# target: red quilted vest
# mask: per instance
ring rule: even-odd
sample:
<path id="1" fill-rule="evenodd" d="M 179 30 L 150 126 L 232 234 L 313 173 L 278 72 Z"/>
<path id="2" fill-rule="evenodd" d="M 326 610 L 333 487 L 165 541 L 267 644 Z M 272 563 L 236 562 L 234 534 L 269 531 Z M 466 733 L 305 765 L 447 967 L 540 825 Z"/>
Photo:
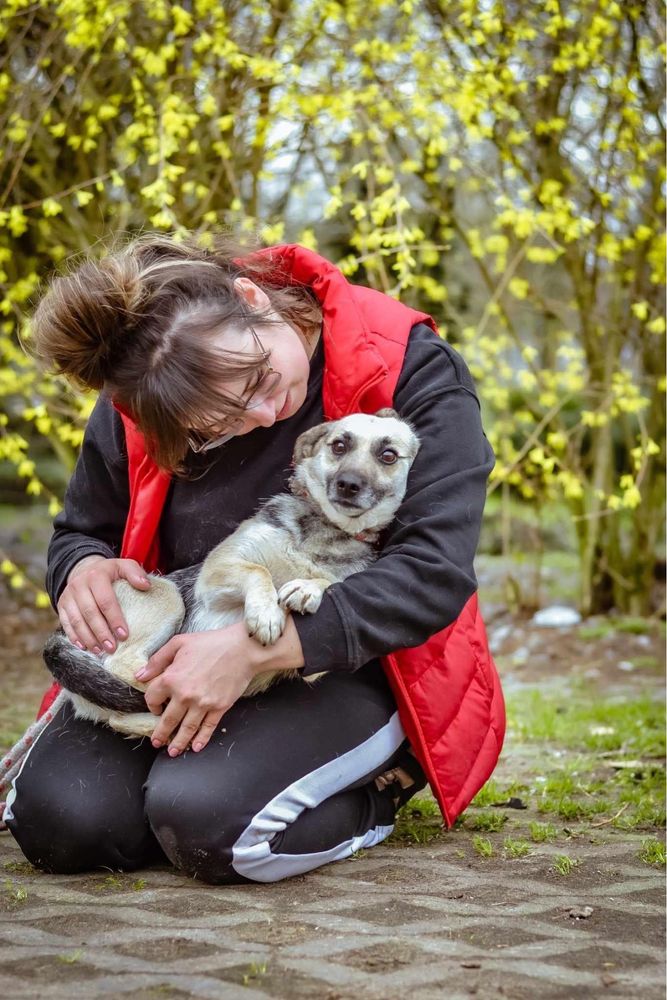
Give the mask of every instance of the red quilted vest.
<path id="1" fill-rule="evenodd" d="M 455 621 L 418 647 L 397 651 L 381 661 L 395 696 L 403 728 L 424 770 L 447 823 L 450 827 L 492 773 L 502 747 L 505 725 L 504 703 L 497 671 L 491 656 L 476 597 L 472 595 Z M 336 419 L 353 412 L 373 412 L 392 403 L 412 326 L 421 321 L 436 329 L 433 319 L 371 289 L 351 285 L 336 267 L 320 256 L 295 244 L 259 251 L 275 260 L 281 274 L 294 282 L 309 285 L 322 305 L 325 366 L 323 385 L 323 406 L 326 419 Z M 157 528 L 170 480 L 146 455 L 142 435 L 127 416 L 122 415 L 126 431 L 131 498 L 121 555 L 138 560 L 149 570 L 158 568 Z M 39 712 L 44 711 L 58 690 L 56 684 L 47 692 Z"/>

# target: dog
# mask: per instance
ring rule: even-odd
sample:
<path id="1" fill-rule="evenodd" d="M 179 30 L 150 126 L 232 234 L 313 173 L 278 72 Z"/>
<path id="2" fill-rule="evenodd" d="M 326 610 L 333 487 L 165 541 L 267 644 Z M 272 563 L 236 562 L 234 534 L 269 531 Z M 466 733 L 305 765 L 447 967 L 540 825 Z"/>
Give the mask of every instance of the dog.
<path id="1" fill-rule="evenodd" d="M 311 428 L 296 439 L 288 491 L 271 499 L 211 551 L 203 563 L 162 576 L 152 574 L 150 591 L 139 591 L 123 580 L 113 585 L 128 625 L 129 637 L 112 653 L 99 656 L 78 649 L 60 630 L 48 640 L 44 650 L 45 664 L 73 701 L 76 716 L 103 723 L 128 736 L 150 736 L 157 718 L 146 710 L 144 688 L 134 675 L 175 633 L 220 629 L 244 619 L 249 635 L 265 646 L 274 644 L 283 632 L 288 612 L 316 613 L 327 587 L 365 569 L 376 559 L 379 534 L 392 521 L 405 495 L 408 473 L 420 446 L 415 430 L 392 409 L 383 409 L 372 415 L 358 413 Z M 297 671 L 266 671 L 253 678 L 242 696 L 247 697 L 265 692 L 274 681 L 297 677 L 310 683 L 324 675 L 320 672 L 303 679 Z"/>

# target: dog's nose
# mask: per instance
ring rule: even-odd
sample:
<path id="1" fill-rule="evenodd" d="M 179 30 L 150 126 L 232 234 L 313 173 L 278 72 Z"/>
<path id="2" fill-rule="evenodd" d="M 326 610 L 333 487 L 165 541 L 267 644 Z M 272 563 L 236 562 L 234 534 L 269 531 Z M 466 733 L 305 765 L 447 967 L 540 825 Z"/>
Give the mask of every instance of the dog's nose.
<path id="1" fill-rule="evenodd" d="M 351 473 L 346 473 L 338 476 L 335 484 L 338 497 L 342 499 L 355 499 L 365 484 L 365 482 L 362 478 Z"/>

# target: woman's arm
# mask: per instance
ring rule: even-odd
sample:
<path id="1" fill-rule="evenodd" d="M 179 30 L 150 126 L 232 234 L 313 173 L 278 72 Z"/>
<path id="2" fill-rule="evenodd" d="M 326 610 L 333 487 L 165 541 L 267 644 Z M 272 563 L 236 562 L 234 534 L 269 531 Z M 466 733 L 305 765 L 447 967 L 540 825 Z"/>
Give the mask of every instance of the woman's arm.
<path id="1" fill-rule="evenodd" d="M 113 588 L 114 581 L 124 579 L 138 589 L 149 590 L 150 584 L 142 567 L 134 560 L 118 559 L 129 500 L 128 479 L 124 432 L 121 421 L 106 398 L 101 395 L 88 423 L 80 456 L 66 493 L 64 509 L 56 518 L 48 554 L 47 588 L 64 630 L 73 643 L 96 653 L 115 650 L 118 641 L 128 637 L 127 625 Z"/>
<path id="2" fill-rule="evenodd" d="M 64 508 L 54 519 L 54 530 L 49 546 L 47 560 L 46 587 L 55 609 L 74 566 L 87 556 L 120 557 L 120 549 L 129 502 L 127 460 L 122 422 L 107 398 L 102 395 L 98 399 L 88 423 L 81 451 L 65 495 Z"/>
<path id="3" fill-rule="evenodd" d="M 411 470 L 406 497 L 386 535 L 381 557 L 368 569 L 328 588 L 315 616 L 293 616 L 305 663 L 304 676 L 324 670 L 354 670 L 375 657 L 419 644 L 455 620 L 477 587 L 473 561 L 478 541 L 488 476 L 494 464 L 493 452 L 482 430 L 479 406 L 470 374 L 460 356 L 423 326 L 414 329 L 393 403 L 401 416 L 411 421 L 422 445 Z"/>

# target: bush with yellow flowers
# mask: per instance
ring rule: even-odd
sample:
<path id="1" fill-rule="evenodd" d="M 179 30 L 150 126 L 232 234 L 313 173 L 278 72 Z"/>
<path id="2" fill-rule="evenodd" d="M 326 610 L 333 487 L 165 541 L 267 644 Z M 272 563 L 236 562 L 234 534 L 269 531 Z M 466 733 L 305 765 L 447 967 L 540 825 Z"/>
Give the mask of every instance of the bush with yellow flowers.
<path id="1" fill-rule="evenodd" d="M 567 504 L 575 523 L 581 561 L 581 610 L 600 610 L 611 601 L 621 610 L 646 613 L 664 512 L 664 155 L 662 6 L 655 0 L 450 0 L 264 0 L 232 5 L 213 0 L 5 0 L 0 31 L 0 354 L 0 458 L 33 495 L 46 496 L 52 512 L 58 507 L 58 489 L 49 494 L 36 457 L 46 452 L 70 470 L 91 402 L 35 369 L 20 347 L 41 284 L 74 253 L 102 254 L 108 235 L 152 228 L 177 234 L 194 229 L 205 244 L 218 226 L 261 233 L 265 241 L 299 240 L 335 259 L 348 276 L 433 312 L 447 338 L 461 346 L 477 380 L 498 461 L 491 486 L 540 506 L 555 500 Z M 6 558 L 2 567 L 19 586 L 21 571 Z"/>

